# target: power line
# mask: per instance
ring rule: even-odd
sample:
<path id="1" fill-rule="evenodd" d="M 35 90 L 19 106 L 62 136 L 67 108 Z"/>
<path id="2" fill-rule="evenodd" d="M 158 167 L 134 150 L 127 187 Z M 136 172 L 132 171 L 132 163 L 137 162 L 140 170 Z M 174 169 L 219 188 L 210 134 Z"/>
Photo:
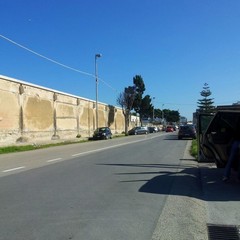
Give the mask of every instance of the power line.
<path id="1" fill-rule="evenodd" d="M 95 75 L 87 72 L 83 71 L 80 70 L 69 66 L 65 64 L 59 62 L 43 55 L 38 53 L 37 52 L 30 49 L 24 46 L 23 45 L 16 42 L 11 39 L 8 38 L 0 34 L 0 37 L 17 46 L 35 55 L 51 62 L 56 64 L 60 66 L 76 72 L 89 76 L 95 78 Z M 104 84 L 113 90 L 117 92 L 119 92 L 109 84 L 103 80 L 104 79 L 99 78 Z"/>
<path id="2" fill-rule="evenodd" d="M 93 77 L 95 77 L 95 75 L 79 70 L 66 65 L 61 63 L 57 61 L 47 57 L 32 50 L 12 40 L 2 35 L 0 35 L 0 37 L 1 37 L 6 40 L 21 48 L 22 48 L 38 56 L 47 60 L 63 67 L 77 72 L 80 73 Z"/>
<path id="3" fill-rule="evenodd" d="M 119 93 L 119 91 L 118 90 L 114 88 L 106 82 L 101 78 L 97 78 L 101 81 L 107 86 L 113 90 L 117 93 Z"/>

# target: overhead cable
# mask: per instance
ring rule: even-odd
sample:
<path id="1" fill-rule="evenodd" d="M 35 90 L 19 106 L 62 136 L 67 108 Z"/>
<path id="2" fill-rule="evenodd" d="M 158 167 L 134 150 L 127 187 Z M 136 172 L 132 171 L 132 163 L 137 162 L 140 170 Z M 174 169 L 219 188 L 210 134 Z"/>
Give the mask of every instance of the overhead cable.
<path id="1" fill-rule="evenodd" d="M 87 75 L 92 77 L 96 77 L 94 75 L 77 69 L 71 67 L 54 60 L 45 56 L 34 51 L 14 41 L 0 34 L 0 38 L 1 37 L 6 40 L 21 48 L 22 48 L 38 56 L 47 60 L 63 67 L 74 71 L 79 73 Z"/>

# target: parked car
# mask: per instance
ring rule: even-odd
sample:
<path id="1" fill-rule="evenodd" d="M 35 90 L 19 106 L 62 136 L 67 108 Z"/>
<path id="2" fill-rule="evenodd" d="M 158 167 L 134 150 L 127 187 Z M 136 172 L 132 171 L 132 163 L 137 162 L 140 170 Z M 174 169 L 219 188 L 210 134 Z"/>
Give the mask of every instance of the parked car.
<path id="1" fill-rule="evenodd" d="M 180 125 L 178 133 L 178 139 L 188 138 L 195 139 L 196 139 L 196 130 L 194 125 L 190 124 L 185 124 L 187 125 Z"/>
<path id="2" fill-rule="evenodd" d="M 240 117 L 240 106 L 232 107 L 226 107 L 227 110 L 219 110 L 214 114 L 199 114 L 198 117 L 197 131 L 198 155 L 198 159 L 201 163 L 201 161 L 214 162 L 218 168 L 224 168 L 228 160 L 235 130 L 236 130 L 238 121 Z M 235 161 L 233 168 L 237 169 L 237 161 Z M 240 150 L 239 152 L 236 158 L 240 158 Z"/>
<path id="3" fill-rule="evenodd" d="M 97 140 L 100 139 L 111 139 L 112 137 L 112 133 L 109 127 L 101 127 L 95 130 L 93 135 L 93 139 Z"/>
<path id="4" fill-rule="evenodd" d="M 148 128 L 146 127 L 135 127 L 127 132 L 129 133 L 127 134 L 131 135 L 146 134 L 150 133 L 149 132 Z"/>
<path id="5" fill-rule="evenodd" d="M 158 128 L 156 127 L 148 127 L 149 134 L 150 133 L 154 133 L 158 132 Z"/>
<path id="6" fill-rule="evenodd" d="M 174 132 L 174 130 L 173 126 L 167 125 L 169 126 L 167 126 L 165 131 L 168 132 Z"/>

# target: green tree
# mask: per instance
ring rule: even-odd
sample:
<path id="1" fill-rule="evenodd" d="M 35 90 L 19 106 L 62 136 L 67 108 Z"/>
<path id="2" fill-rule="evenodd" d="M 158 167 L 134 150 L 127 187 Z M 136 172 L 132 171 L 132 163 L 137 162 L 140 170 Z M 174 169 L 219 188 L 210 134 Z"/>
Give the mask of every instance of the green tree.
<path id="1" fill-rule="evenodd" d="M 164 117 L 168 123 L 174 123 L 179 122 L 180 118 L 180 114 L 179 111 L 167 109 L 163 109 L 162 112 L 163 110 L 163 115 L 161 116 L 165 116 Z"/>
<path id="2" fill-rule="evenodd" d="M 151 117 L 153 112 L 153 107 L 151 103 L 151 99 L 150 95 L 147 95 L 143 97 L 140 105 L 139 112 L 138 111 L 140 119 L 140 120 L 144 117 Z"/>
<path id="3" fill-rule="evenodd" d="M 133 105 L 133 109 L 138 113 L 140 114 L 141 109 L 142 97 L 145 90 L 145 85 L 143 80 L 141 76 L 140 75 L 136 75 L 133 79 L 133 83 L 135 87 L 135 97 Z"/>
<path id="4" fill-rule="evenodd" d="M 168 117 L 167 120 L 169 122 L 175 123 L 173 122 L 179 122 L 180 118 L 180 116 L 179 111 L 173 110 L 169 111 Z"/>
<path id="5" fill-rule="evenodd" d="M 145 90 L 145 85 L 143 80 L 141 76 L 140 75 L 136 75 L 133 79 L 133 81 L 135 88 L 136 93 L 135 98 L 133 105 L 133 109 L 138 113 L 140 118 L 141 124 L 142 126 L 142 118 L 145 117 L 149 117 L 152 115 L 153 111 L 153 107 L 151 103 L 151 98 L 148 94 L 144 97 L 143 98 L 143 94 Z"/>
<path id="6" fill-rule="evenodd" d="M 119 94 L 118 98 L 117 99 L 117 104 L 121 106 L 124 115 L 125 121 L 125 135 L 127 135 L 128 131 L 130 117 L 130 113 L 133 108 L 133 104 L 134 102 L 136 92 L 135 90 L 135 86 L 130 86 L 126 88 L 125 88 L 123 92 Z"/>
<path id="7" fill-rule="evenodd" d="M 154 116 L 158 118 L 161 118 L 162 116 L 162 111 L 159 109 L 155 109 L 154 107 Z"/>
<path id="8" fill-rule="evenodd" d="M 214 112 L 215 107 L 214 107 L 213 103 L 214 105 L 214 98 L 211 98 L 212 92 L 211 92 L 209 87 L 207 83 L 205 83 L 203 87 L 203 89 L 200 93 L 200 94 L 203 98 L 198 100 L 198 104 L 199 112 L 206 113 L 210 113 Z"/>

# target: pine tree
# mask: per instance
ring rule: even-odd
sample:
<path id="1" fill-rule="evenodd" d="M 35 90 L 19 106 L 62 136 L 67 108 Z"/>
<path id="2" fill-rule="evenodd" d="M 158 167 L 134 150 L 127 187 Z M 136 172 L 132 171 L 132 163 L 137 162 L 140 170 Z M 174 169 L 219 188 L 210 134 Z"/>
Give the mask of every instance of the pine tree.
<path id="1" fill-rule="evenodd" d="M 210 98 L 210 97 L 212 93 L 210 90 L 210 89 L 207 83 L 205 83 L 203 89 L 200 93 L 203 98 L 198 100 L 198 104 L 199 112 L 204 113 L 213 113 L 215 109 L 214 104 L 213 106 L 214 102 L 214 98 Z"/>

